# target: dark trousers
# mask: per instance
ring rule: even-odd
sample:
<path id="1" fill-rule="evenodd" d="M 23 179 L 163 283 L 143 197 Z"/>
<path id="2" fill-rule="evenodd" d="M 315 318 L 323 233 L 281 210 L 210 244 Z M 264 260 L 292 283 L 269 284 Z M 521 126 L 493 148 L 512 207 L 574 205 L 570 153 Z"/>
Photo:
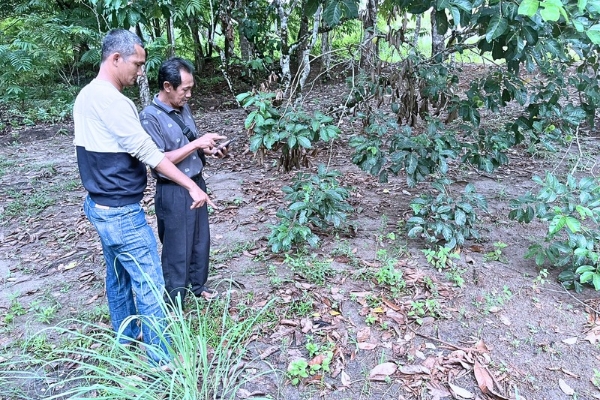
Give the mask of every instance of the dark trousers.
<path id="1" fill-rule="evenodd" d="M 158 231 L 158 235 L 163 247 L 162 252 L 162 266 L 167 296 L 166 300 L 176 304 L 178 294 L 181 298 L 182 305 L 189 285 L 194 294 L 200 295 L 208 277 L 210 245 L 210 235 L 207 205 L 197 209 L 190 209 L 192 201 L 188 191 L 184 188 L 176 184 L 159 182 L 156 187 L 155 204 Z M 202 190 L 206 191 L 206 184 L 200 176 L 195 181 Z"/>

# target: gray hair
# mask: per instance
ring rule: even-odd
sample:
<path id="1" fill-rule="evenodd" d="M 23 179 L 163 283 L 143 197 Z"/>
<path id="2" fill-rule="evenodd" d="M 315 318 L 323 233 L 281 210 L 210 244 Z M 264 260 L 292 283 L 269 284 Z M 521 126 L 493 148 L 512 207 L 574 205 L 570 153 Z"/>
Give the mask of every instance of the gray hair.
<path id="1" fill-rule="evenodd" d="M 135 46 L 136 44 L 143 48 L 143 44 L 140 38 L 135 33 L 122 29 L 113 29 L 107 33 L 102 43 L 102 56 L 101 61 L 105 61 L 110 55 L 117 52 L 126 59 L 127 58 L 135 53 Z"/>

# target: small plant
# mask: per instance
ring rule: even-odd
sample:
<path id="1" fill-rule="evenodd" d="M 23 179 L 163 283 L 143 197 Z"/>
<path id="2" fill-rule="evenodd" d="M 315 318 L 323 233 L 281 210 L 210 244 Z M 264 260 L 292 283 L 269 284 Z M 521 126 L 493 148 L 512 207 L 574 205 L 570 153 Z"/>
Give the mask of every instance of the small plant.
<path id="1" fill-rule="evenodd" d="M 441 307 L 438 301 L 434 298 L 430 298 L 425 300 L 411 301 L 410 309 L 407 315 L 414 318 L 418 324 L 422 324 L 422 317 L 430 316 L 435 318 L 441 316 Z"/>
<path id="2" fill-rule="evenodd" d="M 424 254 L 426 258 L 427 262 L 439 271 L 448 268 L 454 268 L 455 266 L 453 259 L 460 259 L 460 256 L 454 251 L 448 247 L 437 246 L 437 251 L 432 249 L 423 249 L 421 250 Z"/>
<path id="3" fill-rule="evenodd" d="M 507 244 L 500 241 L 495 243 L 494 244 L 494 250 L 484 255 L 484 260 L 489 262 L 490 261 L 497 261 L 505 263 L 507 261 L 506 257 L 502 255 L 502 250 L 507 247 Z"/>
<path id="4" fill-rule="evenodd" d="M 533 285 L 534 287 L 543 286 L 547 281 L 548 274 L 548 270 L 547 269 L 543 269 L 539 271 L 539 272 L 535 279 L 534 278 Z"/>
<path id="5" fill-rule="evenodd" d="M 302 358 L 292 361 L 288 367 L 287 374 L 291 381 L 292 385 L 298 385 L 302 379 L 306 378 L 319 372 L 325 373 L 330 371 L 331 362 L 333 358 L 332 343 L 322 345 L 315 342 L 313 336 L 307 336 L 307 342 L 305 346 L 311 358 L 312 358 L 310 362 Z"/>
<path id="6" fill-rule="evenodd" d="M 9 309 L 10 313 L 11 313 L 16 316 L 24 315 L 28 312 L 20 302 L 19 299 L 20 295 L 19 293 L 15 293 L 10 296 L 11 297 L 11 301 Z"/>
<path id="7" fill-rule="evenodd" d="M 383 248 L 377 252 L 377 258 L 383 262 L 383 265 L 376 271 L 374 276 L 378 284 L 388 286 L 396 290 L 404 288 L 406 283 L 403 279 L 403 275 L 401 270 L 396 268 L 397 260 L 387 256 L 387 253 Z"/>
<path id="8" fill-rule="evenodd" d="M 462 269 L 455 266 L 452 266 L 446 273 L 446 277 L 457 286 L 462 288 L 464 285 L 465 281 L 463 277 L 463 275 L 466 270 L 467 269 Z"/>
<path id="9" fill-rule="evenodd" d="M 377 320 L 377 317 L 372 314 L 368 314 L 365 318 L 365 323 L 369 326 L 373 325 Z"/>
<path id="10" fill-rule="evenodd" d="M 317 255 L 315 254 L 308 256 L 302 253 L 297 253 L 294 257 L 286 253 L 284 263 L 290 266 L 292 271 L 301 275 L 308 281 L 319 285 L 323 285 L 328 277 L 334 275 L 335 271 L 331 266 L 331 260 L 327 260 L 319 259 Z"/>
<path id="11" fill-rule="evenodd" d="M 331 228 L 338 230 L 346 227 L 347 213 L 354 210 L 347 202 L 349 195 L 348 189 L 340 186 L 337 179 L 340 174 L 336 171 L 328 171 L 324 165 L 319 165 L 317 174 L 298 173 L 294 179 L 292 186 L 286 186 L 282 188 L 289 205 L 287 209 L 280 209 L 276 216 L 281 220 L 278 225 L 272 226 L 269 241 L 273 252 L 286 251 L 290 250 L 292 246 L 307 243 L 314 248 L 317 244 L 319 239 L 317 235 L 313 233 L 313 229 L 327 230 Z"/>
<path id="12" fill-rule="evenodd" d="M 309 376 L 308 362 L 303 359 L 299 359 L 292 362 L 288 368 L 287 373 L 291 380 L 292 385 L 297 386 L 302 379 L 310 377 Z"/>
<path id="13" fill-rule="evenodd" d="M 453 182 L 448 179 L 444 178 L 436 181 L 431 185 L 440 193 L 436 196 L 426 193 L 413 200 L 410 205 L 414 215 L 407 221 L 408 237 L 413 238 L 424 237 L 429 243 L 436 243 L 442 239 L 446 242 L 444 246 L 452 249 L 463 244 L 466 239 L 480 237 L 475 227 L 477 222 L 477 216 L 475 212 L 477 208 L 487 210 L 487 203 L 484 197 L 476 193 L 473 184 L 466 185 L 464 192 L 459 199 L 451 197 L 447 187 Z"/>

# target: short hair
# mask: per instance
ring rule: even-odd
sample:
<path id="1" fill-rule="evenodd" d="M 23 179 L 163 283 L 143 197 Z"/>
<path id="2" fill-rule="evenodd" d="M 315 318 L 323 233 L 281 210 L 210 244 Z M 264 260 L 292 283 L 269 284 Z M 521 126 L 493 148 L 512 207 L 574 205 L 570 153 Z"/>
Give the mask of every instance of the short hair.
<path id="1" fill-rule="evenodd" d="M 181 83 L 181 69 L 191 74 L 194 74 L 194 69 L 191 63 L 183 58 L 177 57 L 171 57 L 162 63 L 159 69 L 158 76 L 158 80 L 159 90 L 164 90 L 164 82 L 169 82 L 175 90 Z"/>
<path id="2" fill-rule="evenodd" d="M 103 40 L 102 45 L 102 54 L 101 61 L 105 61 L 112 53 L 119 53 L 126 59 L 135 53 L 135 46 L 136 44 L 143 48 L 143 41 L 134 33 L 124 29 L 114 29 L 109 31 Z"/>

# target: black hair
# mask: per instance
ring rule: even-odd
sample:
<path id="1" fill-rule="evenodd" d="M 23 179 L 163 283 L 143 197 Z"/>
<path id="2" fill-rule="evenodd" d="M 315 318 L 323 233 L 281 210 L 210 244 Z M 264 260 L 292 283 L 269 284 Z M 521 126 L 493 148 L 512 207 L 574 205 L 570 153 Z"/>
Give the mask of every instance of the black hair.
<path id="1" fill-rule="evenodd" d="M 134 54 L 135 54 L 135 46 L 136 44 L 143 48 L 143 42 L 135 33 L 122 29 L 114 29 L 109 31 L 103 40 L 102 45 L 102 61 L 106 60 L 110 55 L 117 52 L 125 59 Z"/>
<path id="2" fill-rule="evenodd" d="M 194 69 L 191 63 L 183 58 L 177 57 L 171 57 L 163 62 L 159 68 L 158 77 L 159 90 L 164 90 L 164 82 L 169 82 L 175 90 L 181 83 L 181 69 L 193 75 Z"/>

